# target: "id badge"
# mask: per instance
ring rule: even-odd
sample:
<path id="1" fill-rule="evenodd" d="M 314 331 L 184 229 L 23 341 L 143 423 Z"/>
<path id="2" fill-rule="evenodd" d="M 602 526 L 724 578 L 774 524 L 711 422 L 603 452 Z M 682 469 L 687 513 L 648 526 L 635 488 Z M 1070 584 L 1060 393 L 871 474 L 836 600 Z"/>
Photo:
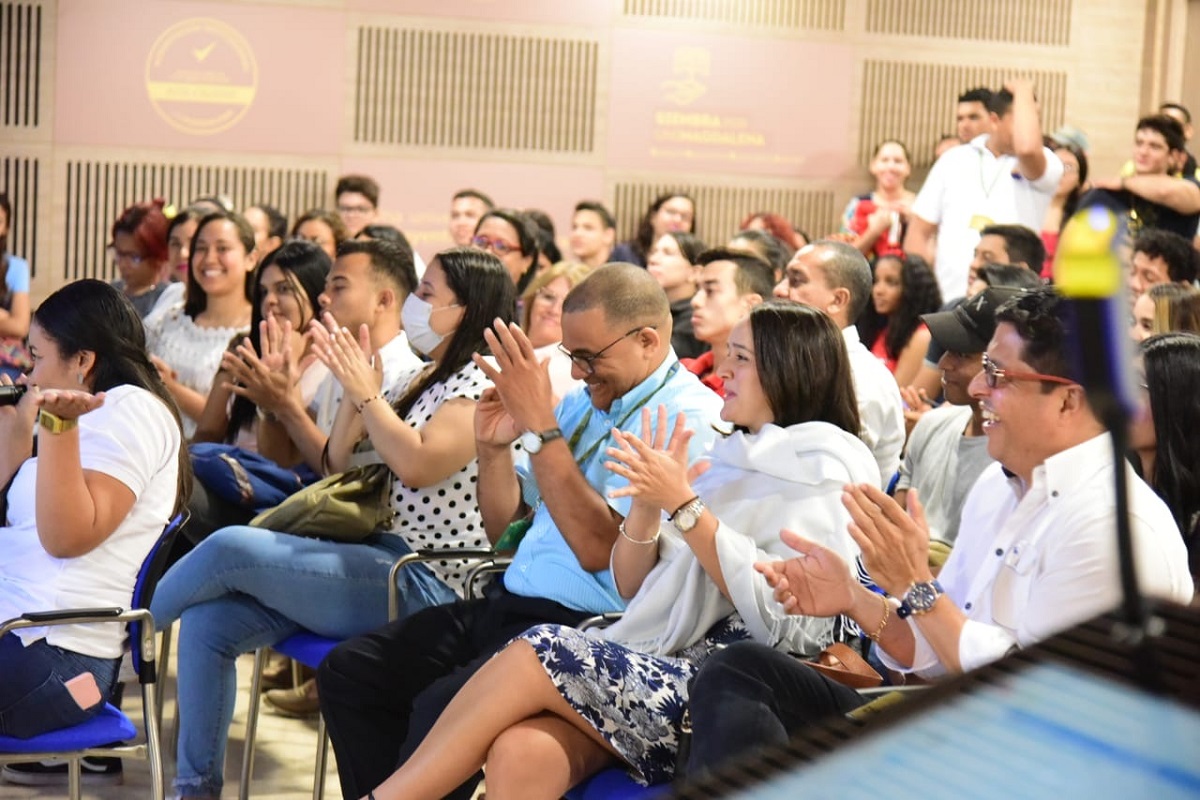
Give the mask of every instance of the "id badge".
<path id="1" fill-rule="evenodd" d="M 970 218 L 969 225 L 970 228 L 978 232 L 982 232 L 983 229 L 994 224 L 992 219 L 983 215 L 975 214 Z"/>

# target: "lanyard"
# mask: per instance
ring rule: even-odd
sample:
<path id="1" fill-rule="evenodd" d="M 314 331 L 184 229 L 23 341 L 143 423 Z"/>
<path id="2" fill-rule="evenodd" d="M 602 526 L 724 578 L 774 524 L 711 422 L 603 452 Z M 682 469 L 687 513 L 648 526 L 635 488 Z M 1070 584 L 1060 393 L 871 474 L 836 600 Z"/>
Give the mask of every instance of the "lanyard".
<path id="1" fill-rule="evenodd" d="M 990 195 L 994 190 L 999 180 L 1006 172 L 1001 163 L 989 186 L 985 181 L 984 172 L 984 164 L 986 157 L 983 151 L 979 151 L 979 175 L 980 183 L 986 199 L 990 200 Z"/>
<path id="2" fill-rule="evenodd" d="M 622 430 L 630 418 L 649 402 L 677 373 L 682 364 L 677 360 L 670 367 L 660 384 L 643 399 L 628 410 L 613 426 Z M 591 419 L 594 407 L 590 407 L 584 417 L 576 427 L 568 441 L 569 448 L 573 455 Z M 600 446 L 607 438 L 607 432 L 589 446 L 583 455 L 575 458 L 582 471 L 585 464 L 593 457 Z"/>

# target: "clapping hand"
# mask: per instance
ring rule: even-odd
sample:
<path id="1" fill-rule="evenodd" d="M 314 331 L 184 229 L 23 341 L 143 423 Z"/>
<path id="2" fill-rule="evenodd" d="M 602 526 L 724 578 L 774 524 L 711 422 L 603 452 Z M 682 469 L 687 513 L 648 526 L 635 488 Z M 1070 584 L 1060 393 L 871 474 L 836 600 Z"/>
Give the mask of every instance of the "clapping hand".
<path id="1" fill-rule="evenodd" d="M 485 330 L 484 336 L 495 362 L 495 366 L 478 353 L 473 355 L 474 362 L 493 383 L 506 412 L 512 419 L 518 430 L 543 431 L 556 426 L 553 392 L 549 377 L 548 360 L 539 360 L 529 339 L 517 324 L 496 319 L 492 329 Z"/>
<path id="2" fill-rule="evenodd" d="M 835 552 L 784 528 L 780 533 L 781 540 L 802 555 L 782 561 L 760 562 L 754 565 L 774 590 L 774 596 L 788 614 L 828 617 L 844 613 L 852 606 L 856 581 L 845 561 Z"/>
<path id="3" fill-rule="evenodd" d="M 609 492 L 610 498 L 629 496 L 671 513 L 695 496 L 688 480 L 688 445 L 695 431 L 686 428 L 686 417 L 682 412 L 677 416 L 669 441 L 667 437 L 668 421 L 666 406 L 658 405 L 657 422 L 652 429 L 650 408 L 642 408 L 642 436 L 613 429 L 613 437 L 619 446 L 608 448 L 606 452 L 611 460 L 605 462 L 606 469 L 628 480 L 628 485 Z"/>
<path id="4" fill-rule="evenodd" d="M 908 513 L 894 500 L 872 484 L 846 486 L 842 499 L 852 518 L 848 531 L 861 549 L 864 565 L 876 584 L 895 597 L 902 597 L 913 583 L 932 580 L 932 574 L 928 566 L 929 534 L 922 506 L 914 489 L 907 492 Z"/>
<path id="5" fill-rule="evenodd" d="M 295 341 L 298 337 L 287 319 L 280 323 L 272 314 L 260 323 L 260 336 L 261 356 L 256 352 L 249 338 L 244 339 L 232 352 L 226 352 L 222 358 L 222 368 L 233 380 L 224 387 L 238 395 L 247 398 L 264 411 L 276 412 L 282 408 L 297 387 L 300 375 L 315 356 L 310 356 L 303 362 L 297 363 Z"/>
<path id="6" fill-rule="evenodd" d="M 380 395 L 382 383 L 382 357 L 371 349 L 369 329 L 366 324 L 361 325 L 356 340 L 348 328 L 338 326 L 333 316 L 327 312 L 323 315 L 324 326 L 314 325 L 312 329 L 316 356 L 325 364 L 343 387 L 344 397 L 356 407 L 360 407 L 364 401 Z"/>

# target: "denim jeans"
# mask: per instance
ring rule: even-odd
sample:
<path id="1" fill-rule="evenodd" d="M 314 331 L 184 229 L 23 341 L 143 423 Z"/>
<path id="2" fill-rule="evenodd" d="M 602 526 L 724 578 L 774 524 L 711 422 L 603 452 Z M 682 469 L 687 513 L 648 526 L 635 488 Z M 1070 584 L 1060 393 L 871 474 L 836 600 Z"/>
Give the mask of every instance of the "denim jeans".
<path id="1" fill-rule="evenodd" d="M 167 572 L 158 586 L 150 608 L 160 628 L 179 619 L 178 676 L 179 736 L 175 790 L 187 795 L 219 796 L 223 782 L 224 753 L 236 695 L 236 656 L 275 643 L 303 629 L 338 640 L 360 635 L 388 622 L 387 585 L 390 568 L 397 558 L 412 551 L 400 535 L 376 535 L 359 544 L 335 543 L 237 525 L 213 533 Z M 454 601 L 458 596 L 421 564 L 401 572 L 401 616 L 426 607 Z"/>
<path id="2" fill-rule="evenodd" d="M 90 656 L 50 645 L 43 639 L 26 647 L 14 632 L 0 638 L 0 734 L 20 738 L 26 738 L 83 722 L 98 713 L 103 703 L 82 710 L 64 686 L 65 682 L 86 672 L 92 672 L 103 699 L 110 698 L 116 683 L 120 660 Z"/>

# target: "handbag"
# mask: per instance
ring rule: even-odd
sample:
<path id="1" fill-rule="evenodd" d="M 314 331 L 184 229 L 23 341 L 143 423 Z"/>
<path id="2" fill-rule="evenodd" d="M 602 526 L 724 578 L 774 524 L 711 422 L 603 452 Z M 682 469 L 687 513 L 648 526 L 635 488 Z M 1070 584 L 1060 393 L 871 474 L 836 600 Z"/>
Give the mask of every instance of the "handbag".
<path id="1" fill-rule="evenodd" d="M 189 451 L 195 477 L 210 491 L 231 504 L 257 512 L 276 506 L 298 490 L 318 479 L 316 474 L 304 464 L 295 469 L 288 469 L 257 453 L 229 444 L 203 442 L 190 445 Z"/>
<path id="2" fill-rule="evenodd" d="M 278 505 L 259 514 L 250 521 L 251 526 L 296 535 L 342 542 L 359 542 L 389 527 L 393 517 L 389 495 L 392 475 L 386 464 L 375 463 L 351 468 L 346 471 L 329 476 L 294 493 Z"/>
<path id="3" fill-rule="evenodd" d="M 882 676 L 857 652 L 845 643 L 835 642 L 820 652 L 814 660 L 801 662 L 814 669 L 832 680 L 853 689 L 873 688 L 882 684 Z"/>

